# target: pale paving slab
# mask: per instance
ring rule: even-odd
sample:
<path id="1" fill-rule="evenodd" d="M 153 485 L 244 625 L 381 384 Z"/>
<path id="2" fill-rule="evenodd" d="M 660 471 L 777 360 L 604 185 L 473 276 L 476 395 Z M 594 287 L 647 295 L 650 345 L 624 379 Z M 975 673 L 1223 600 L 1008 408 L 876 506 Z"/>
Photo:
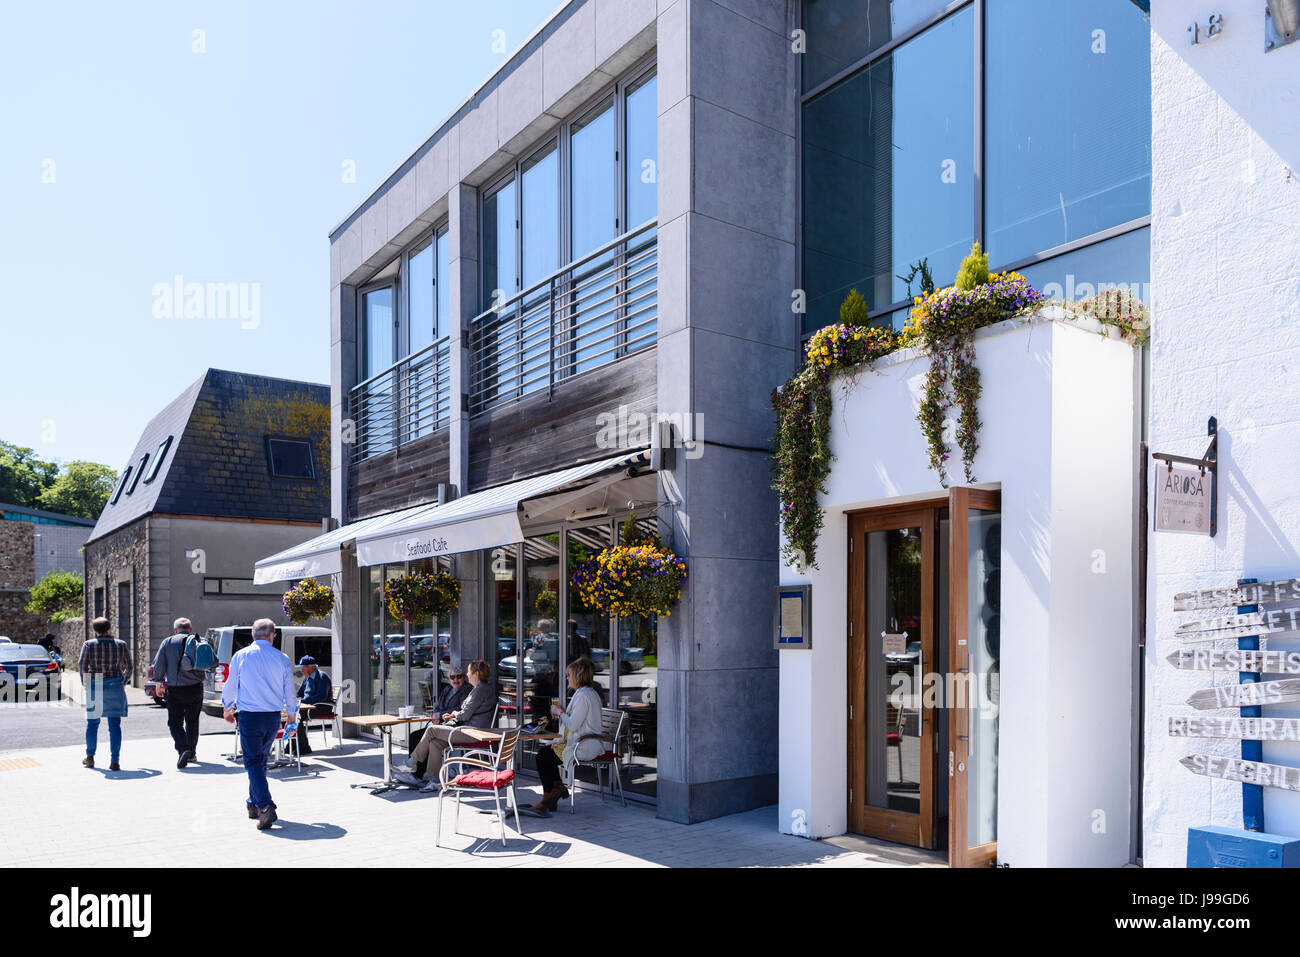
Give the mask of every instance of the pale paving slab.
<path id="1" fill-rule="evenodd" d="M 233 749 L 233 736 L 208 734 L 200 739 L 201 764 L 178 772 L 170 738 L 127 741 L 118 774 L 81 767 L 82 748 L 76 746 L 0 753 L 0 759 L 30 758 L 37 764 L 0 772 L 0 815 L 9 820 L 29 818 L 35 808 L 51 826 L 10 829 L 0 850 L 0 866 L 74 867 L 79 866 L 473 866 L 477 867 L 712 866 L 935 866 L 936 858 L 864 841 L 850 848 L 778 834 L 775 808 L 770 807 L 688 827 L 656 819 L 652 810 L 579 792 L 574 816 L 566 808 L 546 819 L 522 817 L 524 839 L 509 826 L 504 849 L 492 817 L 461 807 L 459 834 L 452 831 L 452 803 L 446 802 L 442 848 L 434 846 L 437 798 L 404 790 L 379 795 L 349 786 L 380 775 L 383 755 L 379 746 L 354 740 L 311 756 L 300 773 L 291 768 L 271 771 L 271 788 L 281 819 L 269 832 L 259 832 L 243 811 L 248 783 L 242 767 L 220 756 Z M 535 803 L 540 790 L 535 780 L 524 775 L 519 791 L 522 804 Z M 106 738 L 97 757 L 107 764 Z"/>

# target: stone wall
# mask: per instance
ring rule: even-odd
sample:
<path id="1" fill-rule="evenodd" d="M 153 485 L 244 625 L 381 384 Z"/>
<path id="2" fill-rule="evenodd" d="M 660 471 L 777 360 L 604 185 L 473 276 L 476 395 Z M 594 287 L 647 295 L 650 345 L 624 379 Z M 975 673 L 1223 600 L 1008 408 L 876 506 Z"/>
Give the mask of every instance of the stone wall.
<path id="1" fill-rule="evenodd" d="M 141 519 L 87 545 L 85 551 L 86 585 L 86 615 L 82 632 L 85 636 L 95 615 L 95 589 L 104 589 L 104 613 L 112 623 L 114 635 L 128 640 L 135 666 L 132 683 L 139 687 L 143 685 L 151 658 L 148 653 L 148 631 L 150 598 L 149 539 L 149 519 Z M 119 607 L 119 585 L 128 585 L 131 604 Z"/>
<path id="2" fill-rule="evenodd" d="M 75 668 L 85 641 L 87 625 L 84 618 L 74 618 L 50 625 L 49 629 L 55 636 L 54 644 L 60 648 L 63 656 L 65 668 Z"/>
<path id="3" fill-rule="evenodd" d="M 0 633 L 16 642 L 35 642 L 45 633 L 43 617 L 26 612 L 25 607 L 30 600 L 29 588 L 35 583 L 35 525 L 29 522 L 0 520 Z"/>

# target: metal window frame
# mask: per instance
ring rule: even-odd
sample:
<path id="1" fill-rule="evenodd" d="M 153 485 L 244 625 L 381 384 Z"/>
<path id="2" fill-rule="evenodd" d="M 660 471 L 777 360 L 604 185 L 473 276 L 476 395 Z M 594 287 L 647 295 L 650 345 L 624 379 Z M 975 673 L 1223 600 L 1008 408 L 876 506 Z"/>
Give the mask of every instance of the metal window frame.
<path id="1" fill-rule="evenodd" d="M 804 108 L 812 100 L 891 54 L 898 48 L 969 6 L 974 8 L 974 125 L 973 148 L 974 211 L 973 234 L 982 247 L 986 247 L 986 210 L 984 181 L 987 146 L 985 140 L 986 116 L 986 66 L 987 62 L 986 5 L 989 0 L 954 0 L 939 12 L 801 95 L 796 120 L 796 179 L 799 185 L 796 194 L 796 287 L 803 291 L 804 272 L 803 243 L 804 218 L 803 189 L 803 136 L 802 121 Z M 1020 270 L 1150 226 L 1152 218 L 1149 214 L 1067 242 L 1002 265 L 994 265 L 993 271 Z M 911 305 L 911 300 L 903 299 L 869 311 L 868 319 L 875 322 Z M 802 0 L 792 0 L 797 28 L 803 28 Z M 806 341 L 812 333 L 803 331 L 803 313 L 796 313 L 800 342 Z"/>
<path id="2" fill-rule="evenodd" d="M 264 446 L 269 474 L 272 478 L 302 481 L 315 481 L 317 477 L 314 458 L 314 450 L 310 441 L 302 438 L 278 434 L 267 434 L 264 439 Z M 306 476 L 276 473 L 272 448 L 272 442 L 299 444 L 306 448 L 309 470 L 310 474 Z"/>

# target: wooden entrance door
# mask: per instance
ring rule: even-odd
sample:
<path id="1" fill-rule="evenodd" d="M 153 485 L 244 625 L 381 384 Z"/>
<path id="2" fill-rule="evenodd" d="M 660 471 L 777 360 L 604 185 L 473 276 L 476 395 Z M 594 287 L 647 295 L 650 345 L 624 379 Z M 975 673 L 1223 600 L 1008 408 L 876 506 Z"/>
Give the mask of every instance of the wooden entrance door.
<path id="1" fill-rule="evenodd" d="M 849 828 L 854 832 L 926 848 L 934 847 L 937 836 L 935 824 L 935 721 L 920 682 L 934 658 L 936 623 L 935 604 L 938 509 L 914 507 L 876 510 L 850 515 L 848 676 L 849 684 Z"/>
<path id="2" fill-rule="evenodd" d="M 948 683 L 957 692 L 948 703 L 950 755 L 949 764 L 951 802 L 948 841 L 950 865 L 957 866 L 988 866 L 996 861 L 1000 683 L 1000 589 L 1001 533 L 1000 492 L 953 487 L 949 496 L 949 660 L 957 681 Z"/>

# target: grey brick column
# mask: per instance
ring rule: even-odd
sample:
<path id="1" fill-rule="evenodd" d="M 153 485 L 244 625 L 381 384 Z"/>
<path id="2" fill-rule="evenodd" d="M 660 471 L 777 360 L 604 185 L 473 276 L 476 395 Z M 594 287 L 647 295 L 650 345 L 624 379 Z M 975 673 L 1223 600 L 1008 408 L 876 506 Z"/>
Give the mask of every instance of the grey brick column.
<path id="1" fill-rule="evenodd" d="M 450 300 L 452 304 L 450 330 L 451 406 L 449 476 L 460 497 L 470 492 L 468 460 L 470 419 L 463 398 L 469 391 L 468 325 L 478 311 L 479 261 L 479 232 L 477 191 L 464 183 L 456 183 L 448 194 L 450 261 Z M 485 654 L 481 632 L 481 565 L 477 552 L 453 557 L 454 570 L 462 586 L 461 605 L 453 615 L 452 659 L 462 665 Z"/>
<path id="2" fill-rule="evenodd" d="M 678 553 L 687 558 L 691 578 L 678 610 L 659 625 L 658 816 L 689 823 L 775 802 L 777 795 L 778 668 L 770 633 L 772 589 L 778 582 L 777 500 L 770 488 L 771 392 L 797 365 L 799 319 L 789 309 L 795 280 L 797 58 L 791 51 L 786 3 L 701 0 L 673 0 L 658 14 L 659 126 L 659 413 L 696 415 L 703 444 L 688 455 L 679 450 L 674 469 L 662 476 L 661 499 L 682 504 L 660 512 Z"/>

